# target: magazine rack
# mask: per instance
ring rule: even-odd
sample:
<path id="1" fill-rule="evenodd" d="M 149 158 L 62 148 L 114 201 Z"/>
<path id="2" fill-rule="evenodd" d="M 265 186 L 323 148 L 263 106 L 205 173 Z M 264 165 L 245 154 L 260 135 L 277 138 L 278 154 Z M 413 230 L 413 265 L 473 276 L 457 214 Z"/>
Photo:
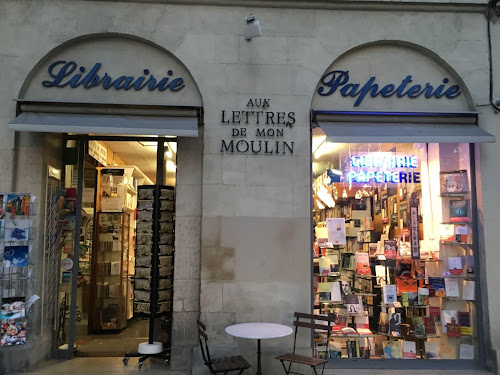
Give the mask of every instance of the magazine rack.
<path id="1" fill-rule="evenodd" d="M 175 216 L 174 212 L 175 194 L 173 187 L 154 185 L 156 186 L 138 186 L 138 192 L 135 277 L 134 296 L 134 316 L 149 317 L 149 341 L 139 344 L 138 353 L 124 355 L 123 362 L 126 366 L 131 357 L 139 357 L 139 368 L 145 359 L 152 357 L 160 357 L 165 359 L 165 364 L 169 362 L 172 315 L 172 303 L 174 224 Z M 161 343 L 158 339 L 158 328 L 164 338 Z"/>

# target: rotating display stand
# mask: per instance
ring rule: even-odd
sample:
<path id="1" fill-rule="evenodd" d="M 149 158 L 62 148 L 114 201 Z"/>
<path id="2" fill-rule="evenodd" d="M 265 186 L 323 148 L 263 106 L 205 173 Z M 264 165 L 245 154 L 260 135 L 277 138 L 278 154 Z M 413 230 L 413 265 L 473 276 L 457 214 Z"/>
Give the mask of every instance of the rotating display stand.
<path id="1" fill-rule="evenodd" d="M 155 185 L 157 186 L 138 186 L 136 246 L 136 257 L 134 287 L 134 316 L 149 317 L 149 341 L 139 344 L 138 353 L 126 354 L 122 362 L 126 365 L 131 357 L 139 357 L 139 368 L 149 357 L 159 357 L 164 359 L 167 364 L 170 358 L 172 322 L 172 303 L 174 243 L 175 199 L 175 193 L 172 187 Z"/>

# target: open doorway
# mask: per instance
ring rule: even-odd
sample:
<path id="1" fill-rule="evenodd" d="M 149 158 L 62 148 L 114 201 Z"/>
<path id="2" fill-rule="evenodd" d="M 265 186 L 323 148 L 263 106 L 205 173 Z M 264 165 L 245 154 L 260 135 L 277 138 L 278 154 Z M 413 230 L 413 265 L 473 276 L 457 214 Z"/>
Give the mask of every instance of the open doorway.
<path id="1" fill-rule="evenodd" d="M 57 348 L 67 349 L 69 343 L 74 343 L 74 356 L 120 356 L 137 351 L 139 343 L 147 341 L 150 331 L 149 316 L 144 309 L 149 307 L 149 287 L 152 273 L 145 274 L 151 267 L 151 244 L 141 243 L 140 226 L 146 224 L 144 218 L 150 215 L 148 209 L 149 201 L 140 198 L 140 190 L 159 185 L 172 191 L 171 199 L 168 203 L 169 215 L 165 217 L 162 226 L 168 234 L 162 248 L 164 252 L 162 260 L 170 270 L 162 276 L 160 282 L 164 287 L 158 303 L 165 312 L 155 320 L 155 340 L 163 342 L 166 353 L 170 350 L 173 265 L 174 192 L 176 180 L 176 139 L 168 139 L 161 147 L 165 154 L 159 155 L 158 140 L 102 137 L 104 139 L 70 139 L 66 141 L 63 187 L 57 197 L 61 215 L 56 218 L 60 222 L 60 261 L 62 265 L 59 280 L 58 301 Z M 75 221 L 77 210 L 71 207 L 81 207 L 80 218 Z M 77 272 L 72 268 L 72 264 L 78 264 Z M 79 142 L 84 142 L 83 152 Z M 70 313 L 74 304 L 74 314 Z"/>

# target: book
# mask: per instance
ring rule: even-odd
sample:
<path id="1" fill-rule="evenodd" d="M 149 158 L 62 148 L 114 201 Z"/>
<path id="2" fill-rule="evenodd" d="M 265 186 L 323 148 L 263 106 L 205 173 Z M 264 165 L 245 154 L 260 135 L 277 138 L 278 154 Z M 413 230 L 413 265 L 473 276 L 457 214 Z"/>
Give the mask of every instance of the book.
<path id="1" fill-rule="evenodd" d="M 354 317 L 354 321 L 356 329 L 363 328 L 369 328 L 369 318 L 367 315 L 363 315 L 361 316 L 356 316 Z"/>
<path id="2" fill-rule="evenodd" d="M 347 294 L 346 297 L 347 310 L 349 314 L 357 314 L 362 313 L 363 309 L 361 300 L 360 296 L 359 296 L 355 294 Z"/>
<path id="3" fill-rule="evenodd" d="M 387 259 L 396 259 L 397 257 L 397 249 L 398 249 L 396 240 L 385 240 L 384 243 L 384 254 Z"/>
<path id="4" fill-rule="evenodd" d="M 446 296 L 445 287 L 445 283 L 444 278 L 438 277 L 428 277 L 429 284 L 434 290 L 434 295 L 437 297 L 444 297 Z"/>
<path id="5" fill-rule="evenodd" d="M 470 312 L 463 311 L 459 311 L 458 314 L 458 320 L 460 327 L 460 331 L 461 335 L 466 336 L 472 336 L 471 317 Z"/>
<path id="6" fill-rule="evenodd" d="M 450 200 L 450 222 L 469 222 L 469 201 L 466 199 L 462 199 L 458 200 Z"/>
<path id="7" fill-rule="evenodd" d="M 448 260 L 448 266 L 450 274 L 454 276 L 458 276 L 462 275 L 463 272 L 462 259 L 461 257 L 449 257 Z"/>
<path id="8" fill-rule="evenodd" d="M 440 241 L 445 242 L 454 242 L 455 240 L 455 225 L 451 224 L 441 224 L 440 229 Z"/>
<path id="9" fill-rule="evenodd" d="M 474 350 L 474 345 L 464 344 L 460 344 L 459 349 L 459 359 L 464 360 L 473 360 L 474 358 L 474 354 L 475 348 Z"/>
<path id="10" fill-rule="evenodd" d="M 407 307 L 409 306 L 409 299 L 408 292 L 402 292 L 401 295 L 402 302 L 402 306 Z"/>
<path id="11" fill-rule="evenodd" d="M 463 294 L 462 298 L 466 300 L 475 300 L 475 281 L 471 280 L 465 280 L 464 284 L 463 285 Z"/>
<path id="12" fill-rule="evenodd" d="M 399 250 L 400 257 L 405 258 L 410 258 L 411 256 L 411 243 L 409 242 L 405 242 L 401 241 L 400 243 Z"/>
<path id="13" fill-rule="evenodd" d="M 356 252 L 355 254 L 356 268 L 356 273 L 359 274 L 371 274 L 370 264 L 369 259 L 369 254 L 365 252 Z"/>
<path id="14" fill-rule="evenodd" d="M 439 359 L 439 353 L 438 348 L 439 350 L 439 344 L 436 342 L 427 342 L 429 341 L 425 342 L 425 351 L 426 359 Z"/>
<path id="15" fill-rule="evenodd" d="M 418 306 L 418 293 L 414 292 L 407 292 L 408 298 L 408 302 L 409 306 Z"/>
<path id="16" fill-rule="evenodd" d="M 460 296 L 460 292 L 458 287 L 458 283 L 457 279 L 447 278 L 445 278 L 445 284 L 446 296 L 449 297 L 454 297 L 459 298 Z"/>
<path id="17" fill-rule="evenodd" d="M 377 255 L 378 251 L 378 243 L 370 243 L 368 244 L 369 248 L 369 255 L 372 256 Z"/>
<path id="18" fill-rule="evenodd" d="M 382 334 L 388 334 L 389 332 L 389 314 L 384 312 L 381 312 L 379 317 L 379 321 L 378 332 Z"/>
<path id="19" fill-rule="evenodd" d="M 326 359 L 328 354 L 328 346 L 329 345 L 317 343 L 319 344 L 316 344 L 316 357 L 322 359 Z"/>
<path id="20" fill-rule="evenodd" d="M 339 265 L 338 256 L 335 254 L 331 255 L 326 255 L 319 258 L 319 271 L 321 276 L 329 276 L 335 273 L 339 273 Z"/>
<path id="21" fill-rule="evenodd" d="M 425 329 L 424 320 L 422 316 L 416 316 L 412 317 L 412 322 L 415 336 L 425 336 Z"/>
<path id="22" fill-rule="evenodd" d="M 341 358 L 341 348 L 342 346 L 340 342 L 332 341 L 331 340 L 328 344 L 329 359 L 330 358 Z"/>
<path id="23" fill-rule="evenodd" d="M 333 281 L 335 282 L 331 282 L 330 289 L 331 297 L 330 295 L 331 301 L 337 301 L 335 302 L 342 301 L 342 297 L 340 283 L 339 281 Z"/>
<path id="24" fill-rule="evenodd" d="M 352 293 L 350 283 L 349 281 L 341 281 L 341 285 L 342 291 L 343 299 L 345 299 L 345 296 Z"/>
<path id="25" fill-rule="evenodd" d="M 394 304 L 397 300 L 397 296 L 396 285 L 390 284 L 385 284 L 387 285 L 383 285 L 383 303 L 388 304 Z"/>
<path id="26" fill-rule="evenodd" d="M 423 306 L 427 306 L 429 303 L 429 289 L 425 288 L 418 288 L 418 299 L 419 305 Z"/>
<path id="27" fill-rule="evenodd" d="M 475 274 L 474 256 L 472 255 L 468 255 L 466 256 L 462 256 L 462 264 L 465 265 L 466 271 L 466 275 L 469 276 L 474 276 Z"/>
<path id="28" fill-rule="evenodd" d="M 441 321 L 441 317 L 440 308 L 439 306 L 430 306 L 429 309 L 429 317 L 432 317 L 436 323 Z"/>
<path id="29" fill-rule="evenodd" d="M 391 336 L 397 337 L 401 336 L 401 313 L 390 313 L 389 328 L 389 332 Z"/>
<path id="30" fill-rule="evenodd" d="M 448 337 L 459 338 L 461 337 L 460 325 L 456 323 L 448 323 L 447 326 L 447 335 Z"/>
<path id="31" fill-rule="evenodd" d="M 384 341 L 383 344 L 384 357 L 390 359 L 401 359 L 402 357 L 402 350 L 400 340 L 396 340 L 398 341 Z"/>
<path id="32" fill-rule="evenodd" d="M 447 326 L 449 323 L 456 324 L 458 320 L 458 311 L 456 310 L 442 310 L 441 313 L 442 331 L 443 333 L 447 333 Z"/>
<path id="33" fill-rule="evenodd" d="M 430 317 L 424 317 L 424 322 L 425 334 L 428 335 L 435 335 L 436 333 L 436 327 L 435 323 L 434 318 L 429 316 Z"/>
<path id="34" fill-rule="evenodd" d="M 318 287 L 319 301 L 322 302 L 327 302 L 331 301 L 331 283 L 329 282 L 320 282 L 319 284 L 318 282 Z"/>
<path id="35" fill-rule="evenodd" d="M 368 336 L 373 336 L 373 334 L 369 328 L 356 328 L 356 330 L 359 335 Z"/>
<path id="36" fill-rule="evenodd" d="M 343 327 L 345 328 L 341 328 L 341 330 L 342 334 L 347 335 L 358 335 L 358 333 L 354 328 L 350 327 Z"/>
<path id="37" fill-rule="evenodd" d="M 386 284 L 386 267 L 383 265 L 375 265 L 376 284 L 379 286 L 382 286 Z"/>
<path id="38" fill-rule="evenodd" d="M 440 171 L 440 190 L 441 194 L 454 193 L 461 193 L 463 194 L 469 192 L 468 176 L 466 170 L 459 170 L 455 171 Z"/>
<path id="39" fill-rule="evenodd" d="M 404 340 L 403 343 L 403 358 L 408 359 L 416 359 L 416 343 L 413 341 L 408 341 Z"/>

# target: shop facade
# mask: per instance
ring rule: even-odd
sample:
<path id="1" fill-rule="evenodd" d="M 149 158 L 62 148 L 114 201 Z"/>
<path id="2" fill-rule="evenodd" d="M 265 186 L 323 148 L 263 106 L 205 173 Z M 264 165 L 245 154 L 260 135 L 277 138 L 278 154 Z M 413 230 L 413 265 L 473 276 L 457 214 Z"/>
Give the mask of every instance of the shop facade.
<path id="1" fill-rule="evenodd" d="M 37 216 L 32 219 L 38 234 L 32 245 L 31 280 L 26 298 L 35 293 L 42 298 L 27 311 L 27 344 L 0 348 L 1 367 L 10 370 L 30 368 L 54 354 L 52 325 L 43 316 L 49 297 L 45 294 L 43 266 L 47 165 L 64 170 L 65 133 L 81 144 L 109 136 L 177 136 L 176 209 L 170 370 L 202 374 L 205 370 L 198 347 L 197 317 L 207 324 L 211 347 L 224 353 L 240 352 L 255 366 L 255 342 L 235 339 L 223 332 L 229 324 L 252 321 L 274 322 L 292 326 L 293 313 L 314 311 L 313 275 L 314 211 L 314 138 L 320 133 L 327 141 L 348 144 L 439 144 L 440 153 L 454 152 L 450 144 L 468 154 L 471 210 L 473 218 L 476 294 L 474 360 L 461 360 L 450 354 L 441 361 L 411 361 L 330 359 L 328 367 L 403 368 L 496 368 L 500 344 L 498 315 L 495 236 L 497 218 L 496 187 L 498 180 L 495 142 L 497 115 L 490 103 L 496 94 L 496 34 L 500 34 L 497 23 L 488 25 L 486 2 L 471 2 L 451 8 L 442 3 L 422 4 L 370 2 L 363 7 L 319 1 L 315 10 L 306 3 L 292 7 L 217 6 L 73 1 L 65 3 L 45 2 L 9 2 L 1 5 L 5 43 L 0 47 L 2 62 L 0 117 L 3 121 L 0 151 L 4 167 L 0 187 L 1 192 L 27 192 L 38 199 Z M 265 373 L 283 371 L 274 357 L 292 348 L 292 336 L 263 343 Z M 251 13 L 261 22 L 263 35 L 248 41 L 243 38 L 243 18 Z M 311 334 L 299 335 L 301 352 L 312 353 L 314 345 Z M 94 134 L 96 138 L 82 138 L 81 134 Z"/>

